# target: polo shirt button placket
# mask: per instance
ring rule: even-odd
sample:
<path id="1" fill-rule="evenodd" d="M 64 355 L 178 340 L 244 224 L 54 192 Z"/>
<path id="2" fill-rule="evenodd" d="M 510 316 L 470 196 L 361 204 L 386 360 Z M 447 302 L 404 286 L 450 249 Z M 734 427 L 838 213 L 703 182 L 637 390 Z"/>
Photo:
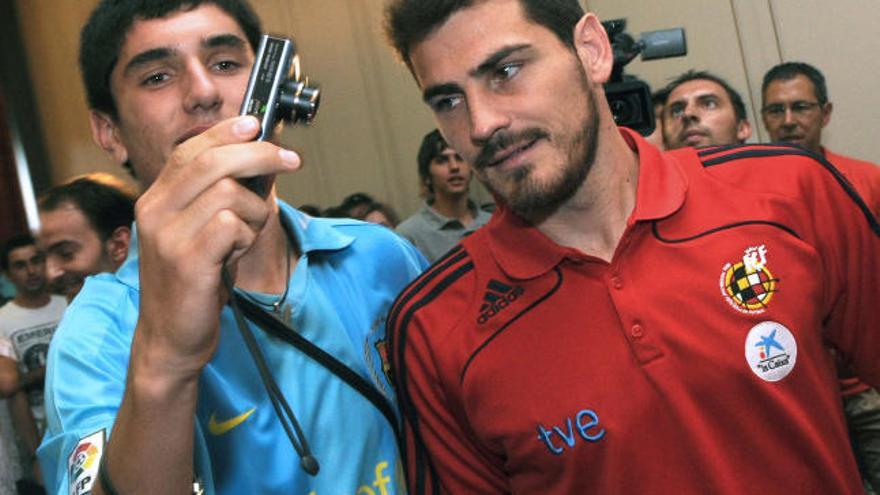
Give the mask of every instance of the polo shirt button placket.
<path id="1" fill-rule="evenodd" d="M 621 290 L 623 288 L 624 284 L 622 279 L 619 275 L 619 274 L 616 273 L 612 276 L 611 281 L 612 287 L 617 290 Z"/>
<path id="2" fill-rule="evenodd" d="M 644 335 L 644 331 L 643 327 L 639 324 L 636 324 L 631 327 L 631 332 L 630 332 L 632 337 L 637 340 L 641 339 Z"/>

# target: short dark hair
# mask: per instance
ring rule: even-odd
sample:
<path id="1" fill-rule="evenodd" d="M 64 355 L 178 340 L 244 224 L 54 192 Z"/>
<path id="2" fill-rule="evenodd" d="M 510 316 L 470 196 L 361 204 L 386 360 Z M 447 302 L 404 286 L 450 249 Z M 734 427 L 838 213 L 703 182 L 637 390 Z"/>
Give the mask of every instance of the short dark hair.
<path id="1" fill-rule="evenodd" d="M 788 81 L 799 75 L 804 75 L 812 82 L 817 100 L 820 105 L 825 105 L 828 101 L 828 95 L 825 77 L 818 69 L 811 65 L 803 62 L 786 62 L 777 65 L 770 69 L 764 76 L 762 83 L 762 104 L 767 89 L 770 83 L 776 80 Z"/>
<path id="2" fill-rule="evenodd" d="M 701 71 L 689 70 L 674 79 L 661 90 L 665 92 L 667 100 L 672 91 L 682 84 L 694 80 L 706 80 L 711 81 L 719 85 L 724 89 L 732 103 L 738 121 L 742 121 L 747 120 L 746 108 L 742 98 L 739 93 L 728 84 L 725 80 L 718 76 L 707 71 Z"/>
<path id="3" fill-rule="evenodd" d="M 376 202 L 374 198 L 368 194 L 363 192 L 357 192 L 346 196 L 338 207 L 344 213 L 346 217 L 358 218 L 362 218 L 362 214 L 373 204 Z"/>
<path id="4" fill-rule="evenodd" d="M 385 31 L 389 41 L 403 62 L 412 70 L 410 55 L 411 48 L 422 41 L 453 14 L 474 4 L 475 0 L 436 0 L 428 2 L 421 0 L 394 0 L 385 7 Z M 574 47 L 574 29 L 584 12 L 577 0 L 519 0 L 528 19 L 549 29 L 567 46 Z"/>
<path id="5" fill-rule="evenodd" d="M 436 158 L 446 149 L 450 147 L 436 128 L 424 136 L 422 143 L 419 149 L 417 159 L 419 176 L 423 181 L 430 178 L 430 164 Z"/>
<path id="6" fill-rule="evenodd" d="M 651 96 L 653 105 L 665 105 L 667 98 L 668 100 L 669 92 L 664 88 L 653 92 Z"/>
<path id="7" fill-rule="evenodd" d="M 0 267 L 4 271 L 8 271 L 9 267 L 9 256 L 12 251 L 19 248 L 29 246 L 35 246 L 36 242 L 33 236 L 27 232 L 11 236 L 3 246 L 0 252 Z"/>
<path id="8" fill-rule="evenodd" d="M 118 60 L 120 50 L 131 27 L 136 20 L 146 20 L 164 17 L 173 12 L 193 10 L 202 4 L 214 4 L 236 20 L 254 51 L 258 46 L 262 30 L 259 19 L 246 0 L 103 0 L 93 11 L 81 32 L 80 40 L 79 63 L 90 108 L 103 112 L 114 118 L 118 117 L 117 110 L 110 87 L 110 76 Z"/>
<path id="9" fill-rule="evenodd" d="M 53 211 L 66 204 L 71 204 L 81 211 L 102 242 L 107 240 L 118 227 L 130 227 L 134 220 L 134 207 L 136 199 L 135 194 L 126 187 L 122 181 L 108 174 L 92 174 L 76 178 L 66 183 L 53 187 L 40 196 L 39 207 L 41 211 Z"/>

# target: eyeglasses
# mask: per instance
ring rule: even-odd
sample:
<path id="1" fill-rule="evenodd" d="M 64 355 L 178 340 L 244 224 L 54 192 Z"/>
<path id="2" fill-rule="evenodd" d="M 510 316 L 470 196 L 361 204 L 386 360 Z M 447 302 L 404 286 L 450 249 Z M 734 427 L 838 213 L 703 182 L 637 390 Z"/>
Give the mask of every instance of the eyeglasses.
<path id="1" fill-rule="evenodd" d="M 766 117 L 774 119 L 783 119 L 787 110 L 791 111 L 793 115 L 798 117 L 805 116 L 809 114 L 820 106 L 819 102 L 795 101 L 790 104 L 780 103 L 769 104 L 762 108 L 762 112 Z"/>

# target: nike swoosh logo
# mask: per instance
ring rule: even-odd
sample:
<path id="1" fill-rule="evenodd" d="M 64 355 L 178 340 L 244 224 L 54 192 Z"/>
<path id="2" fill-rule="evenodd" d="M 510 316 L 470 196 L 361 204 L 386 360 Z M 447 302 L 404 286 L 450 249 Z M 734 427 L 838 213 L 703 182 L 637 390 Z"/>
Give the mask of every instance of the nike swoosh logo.
<path id="1" fill-rule="evenodd" d="M 216 413 L 212 413 L 209 419 L 208 428 L 209 432 L 214 435 L 223 435 L 241 424 L 257 409 L 254 407 L 249 410 L 235 417 L 221 422 L 216 420 Z"/>

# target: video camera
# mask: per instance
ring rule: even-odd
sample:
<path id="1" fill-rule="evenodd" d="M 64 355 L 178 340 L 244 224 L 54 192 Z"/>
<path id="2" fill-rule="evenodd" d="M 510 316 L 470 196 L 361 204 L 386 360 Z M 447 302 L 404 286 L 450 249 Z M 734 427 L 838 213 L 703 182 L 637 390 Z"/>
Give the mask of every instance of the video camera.
<path id="1" fill-rule="evenodd" d="M 650 87 L 644 82 L 635 77 L 624 75 L 623 68 L 640 53 L 643 61 L 687 55 L 685 32 L 682 28 L 667 29 L 642 33 L 638 42 L 625 32 L 626 26 L 626 19 L 615 19 L 602 23 L 611 42 L 614 58 L 611 78 L 604 86 L 607 100 L 617 125 L 630 128 L 646 136 L 652 133 L 655 127 L 655 119 Z"/>

